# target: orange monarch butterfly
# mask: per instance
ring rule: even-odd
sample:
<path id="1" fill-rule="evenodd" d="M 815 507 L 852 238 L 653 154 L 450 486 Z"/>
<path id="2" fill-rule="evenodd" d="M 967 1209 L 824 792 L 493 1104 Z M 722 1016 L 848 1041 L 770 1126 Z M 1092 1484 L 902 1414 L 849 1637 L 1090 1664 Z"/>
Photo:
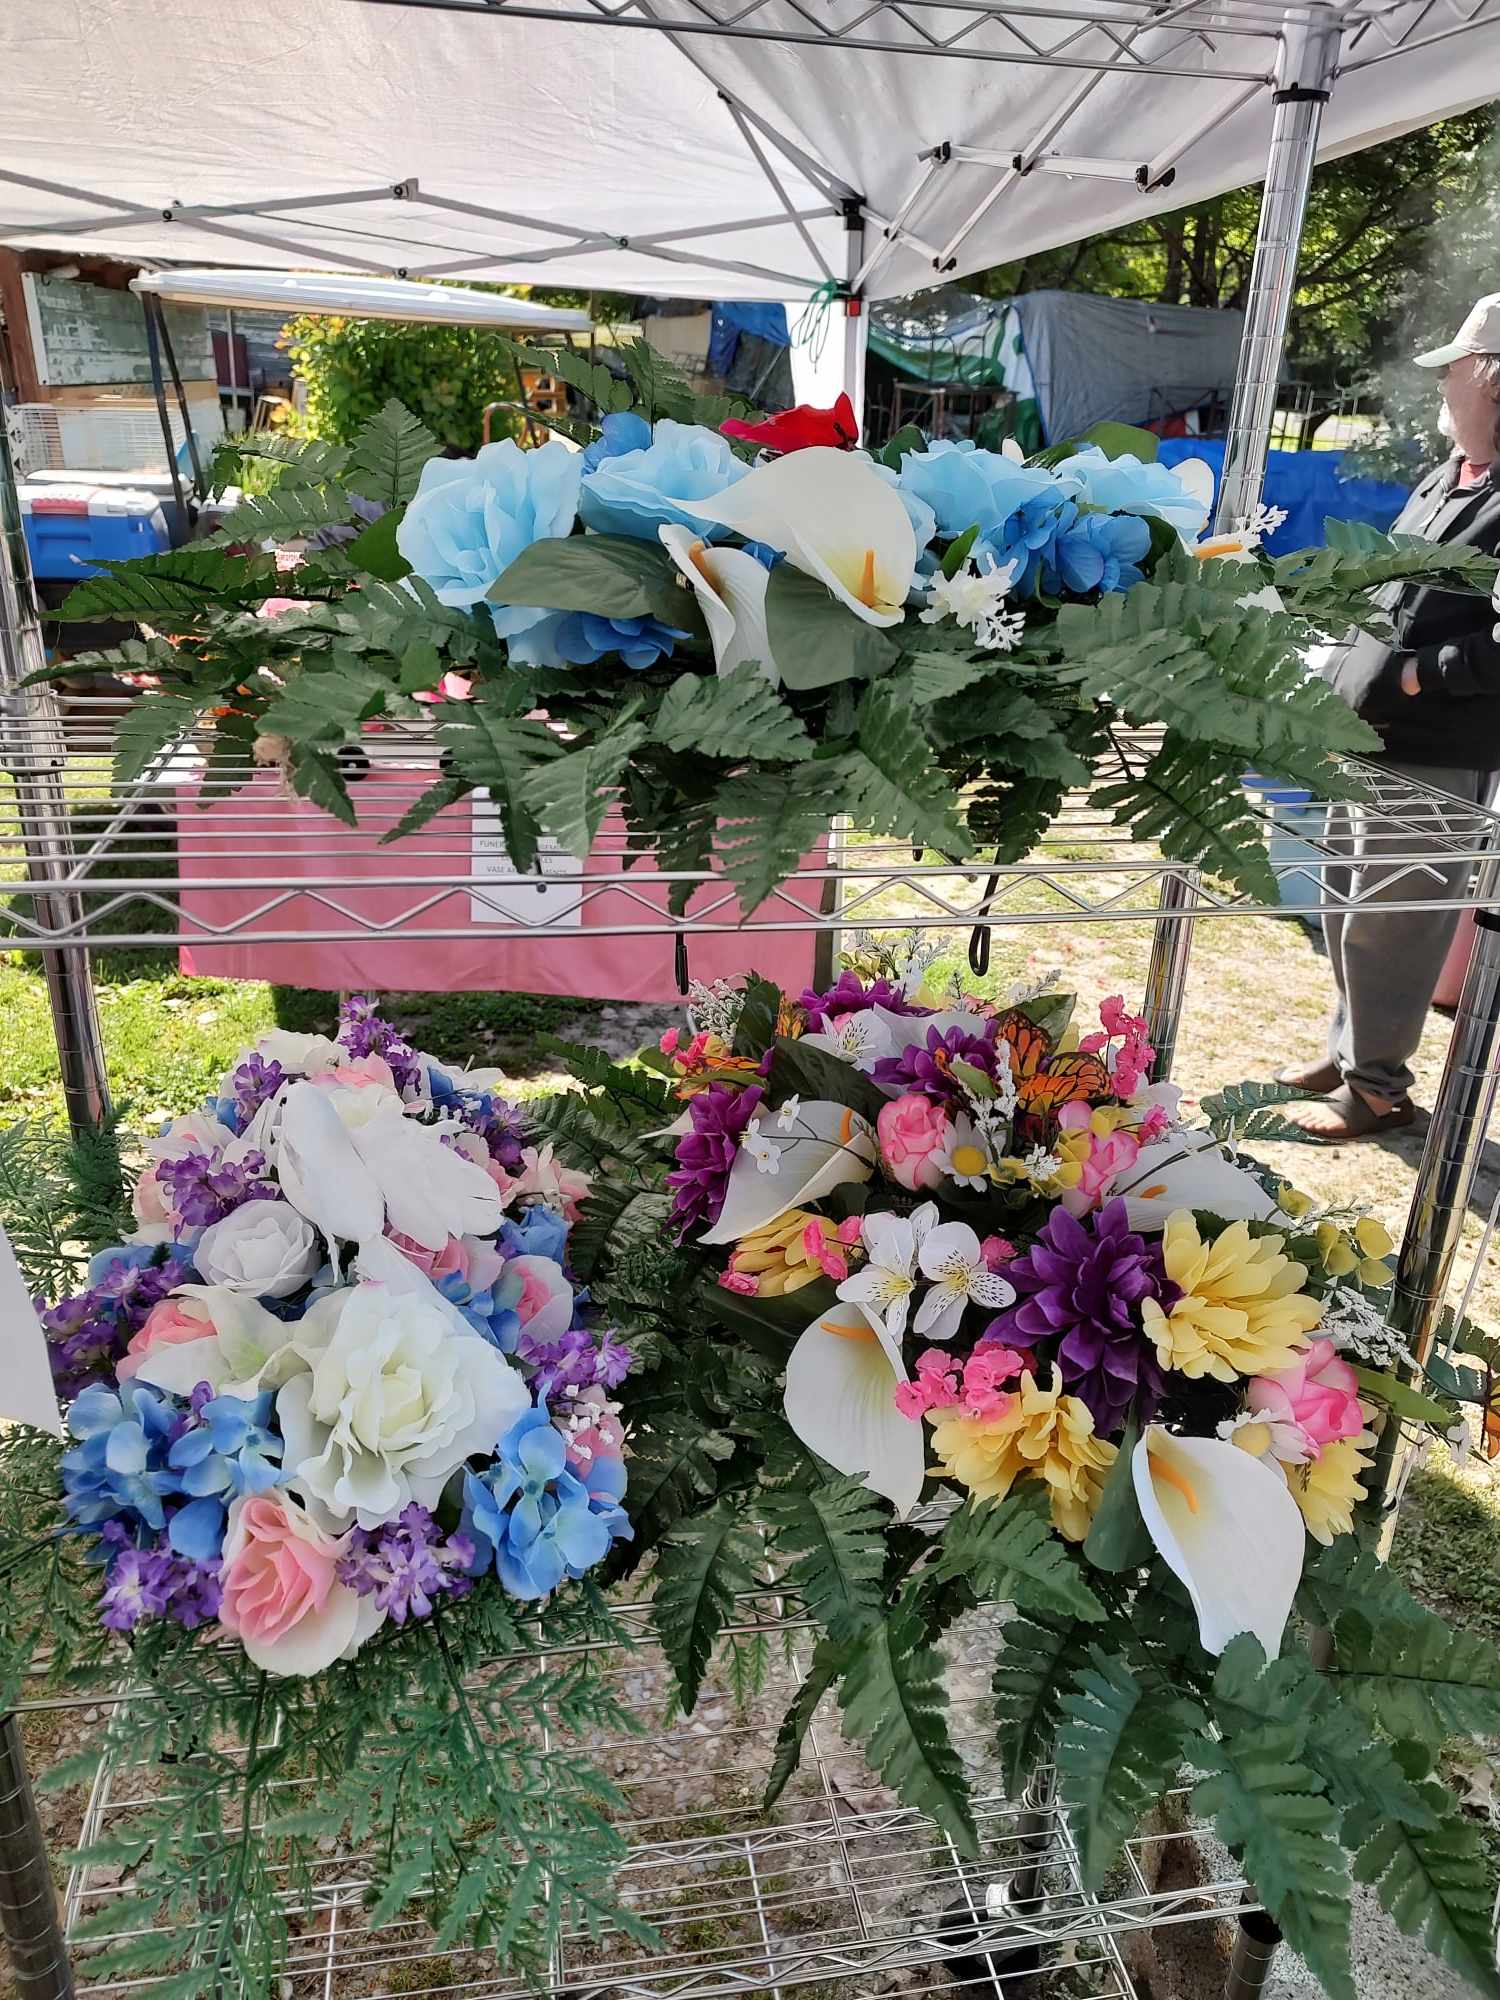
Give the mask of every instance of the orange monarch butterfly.
<path id="1" fill-rule="evenodd" d="M 1009 1047 L 1018 1089 L 1018 1107 L 1023 1114 L 1046 1115 L 1071 1102 L 1089 1102 L 1109 1096 L 1111 1088 L 1109 1074 L 1097 1054 L 1054 1053 L 1054 1039 L 1023 1012 L 1013 1008 L 999 1017 L 997 1041 Z"/>

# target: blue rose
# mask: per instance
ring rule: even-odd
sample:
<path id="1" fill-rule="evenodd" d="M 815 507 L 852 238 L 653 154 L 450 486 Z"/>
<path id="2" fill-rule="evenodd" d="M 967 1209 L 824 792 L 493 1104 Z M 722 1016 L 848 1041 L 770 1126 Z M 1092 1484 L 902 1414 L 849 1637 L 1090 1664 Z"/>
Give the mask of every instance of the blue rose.
<path id="1" fill-rule="evenodd" d="M 505 1219 L 498 1239 L 500 1250 L 508 1257 L 530 1255 L 543 1257 L 561 1265 L 570 1227 L 565 1217 L 545 1204 L 534 1204 L 519 1216 Z"/>
<path id="2" fill-rule="evenodd" d="M 649 447 L 652 441 L 651 425 L 634 411 L 606 415 L 602 420 L 601 433 L 582 453 L 582 466 L 585 473 L 590 472 L 606 459 Z"/>
<path id="3" fill-rule="evenodd" d="M 1191 541 L 1201 535 L 1207 519 L 1207 505 L 1195 498 L 1171 469 L 1157 462 L 1144 462 L 1129 453 L 1112 459 L 1094 445 L 1061 462 L 1055 469 L 1055 478 L 1082 500 L 1107 512 L 1160 516 Z"/>
<path id="4" fill-rule="evenodd" d="M 729 531 L 694 514 L 692 502 L 714 497 L 745 476 L 749 468 L 737 458 L 727 440 L 703 427 L 664 419 L 655 425 L 649 446 L 608 456 L 583 475 L 579 511 L 585 526 L 598 532 L 630 536 L 655 543 L 662 524 L 677 523 L 708 540 L 721 539 Z"/>
<path id="5" fill-rule="evenodd" d="M 585 665 L 613 655 L 629 668 L 641 670 L 671 656 L 676 642 L 689 636 L 686 631 L 671 627 L 652 616 L 612 618 L 585 612 L 556 613 L 527 633 L 518 648 L 512 647 L 512 657 L 524 663 L 546 666 Z"/>
<path id="6" fill-rule="evenodd" d="M 423 466 L 418 489 L 397 530 L 397 545 L 404 558 L 444 604 L 468 609 L 480 603 L 499 576 L 534 541 L 566 536 L 575 524 L 581 475 L 581 457 L 558 440 L 525 452 L 509 439 L 483 447 L 472 460 L 431 459 Z M 508 641 L 550 615 L 539 607 L 490 605 L 497 633 Z"/>
<path id="7" fill-rule="evenodd" d="M 903 453 L 898 487 L 922 500 L 935 516 L 937 534 L 949 540 L 977 524 L 982 537 L 994 538 L 1006 524 L 1019 516 L 1024 522 L 1024 538 L 1030 547 L 1038 545 L 1032 538 L 1047 539 L 1047 520 L 1061 508 L 1067 496 L 1051 472 L 1022 465 L 999 454 L 977 448 L 971 440 L 934 440 L 924 451 Z"/>

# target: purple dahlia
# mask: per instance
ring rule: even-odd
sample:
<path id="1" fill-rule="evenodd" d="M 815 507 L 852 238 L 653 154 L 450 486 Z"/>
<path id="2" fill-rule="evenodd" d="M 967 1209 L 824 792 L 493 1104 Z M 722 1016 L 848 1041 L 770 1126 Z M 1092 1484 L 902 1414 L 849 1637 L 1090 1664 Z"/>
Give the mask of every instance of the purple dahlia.
<path id="1" fill-rule="evenodd" d="M 717 1081 L 691 1099 L 688 1107 L 693 1129 L 678 1140 L 675 1166 L 666 1179 L 674 1194 L 669 1220 L 679 1242 L 695 1229 L 711 1227 L 720 1215 L 742 1134 L 760 1106 L 765 1091 L 759 1084 L 740 1089 Z"/>
<path id="2" fill-rule="evenodd" d="M 1147 1417 L 1161 1396 L 1164 1381 L 1141 1322 L 1141 1301 L 1151 1297 L 1168 1304 L 1177 1290 L 1165 1276 L 1160 1245 L 1129 1231 L 1125 1201 L 1115 1198 L 1090 1219 L 1077 1219 L 1061 1206 L 1054 1209 L 1034 1246 L 1006 1266 L 1004 1274 L 1022 1296 L 990 1324 L 989 1335 L 1038 1348 L 1056 1361 L 1065 1389 L 1081 1398 L 1091 1410 L 1098 1433 L 1104 1437 L 1119 1429 L 1133 1404 Z"/>
<path id="3" fill-rule="evenodd" d="M 807 1027 L 815 1033 L 826 1029 L 830 1018 L 867 1010 L 878 1005 L 893 1013 L 906 1016 L 921 1016 L 933 1011 L 909 1002 L 899 986 L 882 978 L 875 978 L 867 984 L 853 971 L 843 970 L 834 985 L 822 992 L 809 988 L 801 994 L 799 1003 L 807 1018 Z"/>
<path id="4" fill-rule="evenodd" d="M 964 1095 L 952 1074 L 953 1061 L 962 1061 L 993 1079 L 998 1071 L 997 1023 L 989 1021 L 981 1035 L 973 1035 L 958 1026 L 944 1031 L 929 1027 L 924 1043 L 911 1045 L 898 1056 L 882 1058 L 873 1065 L 872 1078 L 882 1089 L 900 1094 L 916 1093 L 941 1102 L 964 1102 Z"/>

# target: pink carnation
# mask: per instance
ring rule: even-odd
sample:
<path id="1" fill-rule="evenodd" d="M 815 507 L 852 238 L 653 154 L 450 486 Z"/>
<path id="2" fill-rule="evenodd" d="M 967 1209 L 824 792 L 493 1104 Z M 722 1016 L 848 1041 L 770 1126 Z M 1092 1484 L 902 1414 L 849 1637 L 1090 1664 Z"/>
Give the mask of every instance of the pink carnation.
<path id="1" fill-rule="evenodd" d="M 1019 1254 L 1017 1247 L 1008 1239 L 996 1234 L 990 1234 L 982 1239 L 980 1249 L 986 1268 L 992 1272 L 999 1271 Z"/>
<path id="2" fill-rule="evenodd" d="M 727 1270 L 719 1274 L 717 1282 L 720 1287 L 743 1296 L 756 1296 L 759 1290 L 759 1277 L 753 1274 Z"/>
<path id="3" fill-rule="evenodd" d="M 944 1174 L 936 1156 L 943 1148 L 950 1130 L 948 1116 L 941 1106 L 919 1093 L 907 1093 L 885 1104 L 878 1113 L 877 1126 L 882 1165 L 896 1183 L 911 1192 L 930 1190 L 940 1185 Z"/>
<path id="4" fill-rule="evenodd" d="M 1295 1424 L 1306 1438 L 1315 1458 L 1326 1444 L 1360 1435 L 1366 1423 L 1359 1399 L 1357 1379 L 1351 1366 L 1338 1357 L 1331 1339 L 1315 1338 L 1294 1366 L 1250 1381 L 1247 1398 L 1249 1409 L 1270 1421 Z"/>

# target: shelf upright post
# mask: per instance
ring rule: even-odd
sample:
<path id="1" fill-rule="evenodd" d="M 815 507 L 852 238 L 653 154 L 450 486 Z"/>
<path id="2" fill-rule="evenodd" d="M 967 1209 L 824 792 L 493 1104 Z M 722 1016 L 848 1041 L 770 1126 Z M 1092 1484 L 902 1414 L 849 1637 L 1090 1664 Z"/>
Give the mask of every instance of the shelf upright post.
<path id="1" fill-rule="evenodd" d="M 1180 1025 L 1195 923 L 1194 910 L 1200 873 L 1196 866 L 1170 872 L 1162 881 L 1146 982 L 1144 1006 L 1148 1040 L 1155 1052 L 1151 1074 L 1154 1082 L 1166 1081 L 1171 1075 Z"/>
<path id="2" fill-rule="evenodd" d="M 83 908 L 76 890 L 47 886 L 68 882 L 73 845 L 64 782 L 65 751 L 56 698 L 48 687 L 26 688 L 22 684 L 46 662 L 12 456 L 4 422 L 0 420 L 0 764 L 11 773 L 28 875 L 35 888 L 35 907 L 47 930 L 81 939 Z M 70 1127 L 76 1132 L 102 1125 L 111 1110 L 104 1055 L 87 948 L 80 942 L 46 949 L 42 954 Z"/>
<path id="3" fill-rule="evenodd" d="M 1480 865 L 1473 953 L 1459 998 L 1441 1080 L 1434 1102 L 1397 1265 L 1390 1318 L 1418 1363 L 1426 1361 L 1436 1336 L 1500 1079 L 1500 854 L 1493 854 Z M 1399 1424 L 1389 1422 L 1379 1441 L 1368 1489 L 1380 1514 L 1379 1552 L 1386 1556 L 1394 1533 L 1400 1477 Z"/>
<path id="4" fill-rule="evenodd" d="M 14 1712 L 0 1714 L 0 1929 L 8 1946 L 19 2000 L 73 2000 L 74 1987 L 46 1848 Z"/>
<path id="5" fill-rule="evenodd" d="M 1340 27 L 1332 9 L 1308 19 L 1306 9 L 1289 10 L 1282 25 L 1268 162 L 1214 524 L 1218 533 L 1232 532 L 1249 521 L 1259 503 L 1309 190 L 1324 107 L 1330 94 L 1339 51 Z"/>

